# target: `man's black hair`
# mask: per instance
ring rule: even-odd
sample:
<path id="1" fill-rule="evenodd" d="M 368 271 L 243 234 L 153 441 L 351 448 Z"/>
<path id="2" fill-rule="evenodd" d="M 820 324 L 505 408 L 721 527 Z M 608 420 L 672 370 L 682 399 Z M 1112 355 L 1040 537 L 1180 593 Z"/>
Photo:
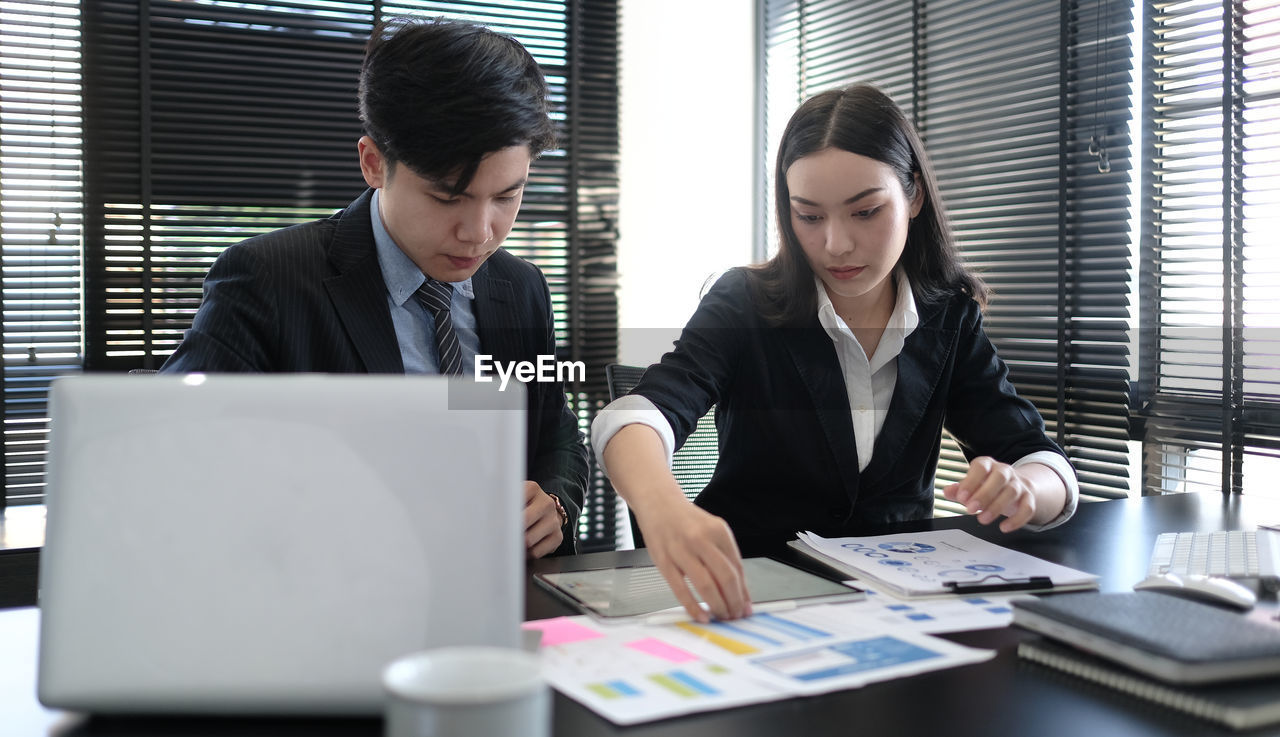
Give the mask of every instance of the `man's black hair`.
<path id="1" fill-rule="evenodd" d="M 524 47 L 515 40 L 480 26 L 442 19 L 423 20 L 395 19 L 380 24 L 371 35 L 359 80 L 359 111 L 365 134 L 373 140 L 391 166 L 402 162 L 420 176 L 442 183 L 455 194 L 465 191 L 484 156 L 511 146 L 527 145 L 533 158 L 555 145 L 554 129 L 548 115 L 547 86 L 538 64 Z"/>

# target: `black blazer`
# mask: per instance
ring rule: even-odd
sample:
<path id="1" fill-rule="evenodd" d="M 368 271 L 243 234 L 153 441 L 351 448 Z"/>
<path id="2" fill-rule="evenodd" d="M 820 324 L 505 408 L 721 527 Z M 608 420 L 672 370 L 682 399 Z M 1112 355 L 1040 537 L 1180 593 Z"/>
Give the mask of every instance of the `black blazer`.
<path id="1" fill-rule="evenodd" d="M 918 303 L 919 325 L 907 338 L 898 359 L 898 377 L 890 408 L 868 467 L 860 473 L 848 394 L 833 343 L 814 315 L 809 326 L 792 329 L 766 326 L 754 305 L 743 269 L 734 269 L 721 278 L 705 296 L 670 353 L 648 369 L 634 391 L 654 402 L 673 427 L 679 447 L 714 402 L 721 455 L 714 473 L 696 503 L 728 521 L 743 551 L 764 551 L 806 529 L 825 536 L 855 535 L 871 525 L 928 517 L 932 513 L 934 479 L 943 425 L 954 435 L 969 459 L 984 454 L 1008 464 L 1034 451 L 1063 452 L 1045 435 L 1043 421 L 1030 403 L 1018 397 L 1007 379 L 1007 369 L 983 331 L 979 305 L 961 294 L 941 303 Z"/>
<path id="2" fill-rule="evenodd" d="M 219 256 L 205 279 L 203 301 L 182 343 L 162 367 L 161 372 L 267 372 L 404 373 L 401 355 L 387 303 L 385 284 L 376 253 L 369 210 L 372 193 L 367 191 L 344 210 L 329 218 L 266 233 L 229 247 Z M 498 249 L 473 276 L 475 321 L 482 349 L 499 361 L 530 361 L 538 355 L 556 354 L 548 284 L 537 267 Z M 576 548 L 576 529 L 586 483 L 587 461 L 576 418 L 568 409 L 563 387 L 549 382 L 528 385 L 527 477 L 558 497 L 570 518 L 564 529 L 565 542 L 556 553 L 572 553 Z"/>

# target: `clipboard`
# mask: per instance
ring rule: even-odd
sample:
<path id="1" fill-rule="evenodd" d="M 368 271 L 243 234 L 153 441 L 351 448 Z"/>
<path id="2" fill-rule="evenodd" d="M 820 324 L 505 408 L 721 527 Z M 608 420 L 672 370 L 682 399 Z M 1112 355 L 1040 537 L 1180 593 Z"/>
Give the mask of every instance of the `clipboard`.
<path id="1" fill-rule="evenodd" d="M 686 619 L 687 615 L 655 565 L 593 569 L 581 571 L 534 574 L 534 580 L 546 590 L 582 612 L 604 621 L 644 620 L 648 623 L 672 622 Z M 867 595 L 862 590 L 819 576 L 767 556 L 742 560 L 746 583 L 755 609 L 778 610 L 813 604 L 840 603 L 864 600 Z"/>
<path id="2" fill-rule="evenodd" d="M 1047 561 L 985 541 L 960 530 L 934 530 L 867 537 L 826 538 L 804 531 L 787 544 L 796 551 L 846 573 L 856 579 L 864 580 L 897 597 L 907 599 L 963 596 L 1010 592 L 1039 593 L 1097 589 L 1098 576 Z"/>

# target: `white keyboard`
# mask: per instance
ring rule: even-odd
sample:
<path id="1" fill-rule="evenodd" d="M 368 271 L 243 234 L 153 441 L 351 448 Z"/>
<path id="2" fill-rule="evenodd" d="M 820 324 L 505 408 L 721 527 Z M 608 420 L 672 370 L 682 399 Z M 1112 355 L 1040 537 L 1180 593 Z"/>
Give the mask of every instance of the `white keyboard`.
<path id="1" fill-rule="evenodd" d="M 1166 533 L 1158 535 L 1152 554 L 1148 574 L 1155 575 L 1171 572 L 1180 575 L 1194 574 L 1235 578 L 1257 578 L 1261 576 L 1258 546 L 1258 533 L 1254 531 L 1217 531 L 1213 532 Z"/>

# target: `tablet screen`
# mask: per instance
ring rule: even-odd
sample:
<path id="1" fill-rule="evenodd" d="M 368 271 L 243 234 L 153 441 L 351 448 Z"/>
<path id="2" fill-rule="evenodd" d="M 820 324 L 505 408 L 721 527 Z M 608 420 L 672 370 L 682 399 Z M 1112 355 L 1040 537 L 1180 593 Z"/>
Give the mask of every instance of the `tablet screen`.
<path id="1" fill-rule="evenodd" d="M 535 574 L 535 580 L 589 614 L 606 618 L 646 616 L 669 610 L 681 611 L 681 606 L 665 580 L 654 565 L 555 573 Z M 862 591 L 819 576 L 767 557 L 743 559 L 743 565 L 747 584 L 753 603 L 780 602 L 793 602 L 798 605 L 855 601 L 866 597 Z"/>

